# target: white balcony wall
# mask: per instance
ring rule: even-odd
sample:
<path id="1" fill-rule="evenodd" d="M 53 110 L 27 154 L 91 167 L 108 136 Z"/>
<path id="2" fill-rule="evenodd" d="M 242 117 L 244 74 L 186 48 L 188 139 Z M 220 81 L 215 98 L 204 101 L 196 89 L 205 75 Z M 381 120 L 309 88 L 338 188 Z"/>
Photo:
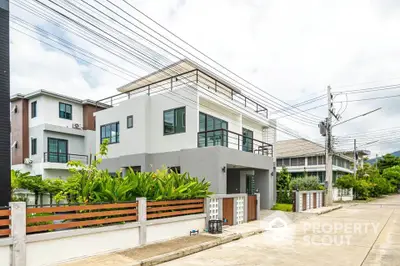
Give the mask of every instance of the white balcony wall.
<path id="1" fill-rule="evenodd" d="M 143 95 L 144 96 L 139 96 L 126 101 L 121 102 L 118 106 L 101 111 L 96 113 L 96 151 L 99 151 L 100 143 L 100 127 L 103 125 L 116 122 L 119 122 L 119 143 L 110 144 L 108 148 L 108 157 L 111 158 L 131 154 L 146 153 L 146 141 L 147 137 L 146 130 L 146 123 L 150 120 L 150 116 L 148 113 L 149 96 Z M 127 116 L 131 115 L 133 116 L 133 127 L 128 129 L 127 126 Z"/>
<path id="2" fill-rule="evenodd" d="M 29 127 L 34 127 L 45 123 L 55 125 L 72 128 L 73 123 L 83 124 L 83 109 L 81 104 L 76 103 L 58 99 L 43 95 L 29 100 Z M 60 102 L 72 105 L 72 120 L 60 118 L 59 115 L 59 104 Z M 31 118 L 31 103 L 37 100 L 37 115 L 35 118 Z"/>
<path id="3" fill-rule="evenodd" d="M 251 120 L 244 117 L 242 119 L 242 127 L 247 129 L 253 131 L 253 137 L 254 139 L 259 141 L 263 141 L 262 135 L 262 131 L 263 125 L 255 122 L 252 120 Z M 261 143 L 257 142 L 253 143 L 256 147 L 261 145 Z"/>

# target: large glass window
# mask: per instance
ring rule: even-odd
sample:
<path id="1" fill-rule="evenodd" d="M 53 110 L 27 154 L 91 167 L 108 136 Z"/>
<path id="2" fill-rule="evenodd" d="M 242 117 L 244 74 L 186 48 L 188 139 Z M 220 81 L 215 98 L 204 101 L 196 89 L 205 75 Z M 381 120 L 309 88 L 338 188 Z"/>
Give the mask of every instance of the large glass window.
<path id="1" fill-rule="evenodd" d="M 48 154 L 47 156 L 48 162 L 51 162 L 66 163 L 68 159 L 68 142 L 67 140 L 51 138 L 48 138 L 48 148 L 47 146 Z"/>
<path id="2" fill-rule="evenodd" d="M 102 125 L 100 128 L 100 138 L 101 144 L 105 138 L 109 140 L 109 144 L 115 143 L 119 143 L 119 122 L 114 122 L 116 123 L 111 123 L 106 125 Z"/>
<path id="3" fill-rule="evenodd" d="M 305 157 L 301 157 L 297 158 L 291 158 L 291 166 L 304 166 L 305 164 Z"/>
<path id="4" fill-rule="evenodd" d="M 242 131 L 243 136 L 242 143 L 242 150 L 245 151 L 249 152 L 253 152 L 253 131 L 249 130 L 250 129 L 243 128 Z"/>
<path id="5" fill-rule="evenodd" d="M 62 118 L 72 120 L 72 106 L 71 104 L 61 103 L 60 101 L 59 106 L 59 117 Z"/>
<path id="6" fill-rule="evenodd" d="M 324 165 L 325 163 L 325 156 L 318 156 L 318 165 Z"/>
<path id="7" fill-rule="evenodd" d="M 204 113 L 199 113 L 199 133 L 198 146 L 200 147 L 221 145 L 222 146 L 228 146 L 228 133 L 227 131 L 228 127 L 228 123 L 223 120 Z"/>
<path id="8" fill-rule="evenodd" d="M 281 159 L 277 159 L 277 166 L 279 167 L 283 165 L 283 160 Z"/>
<path id="9" fill-rule="evenodd" d="M 186 131 L 186 124 L 185 107 L 180 108 L 164 111 L 164 118 L 163 116 L 164 124 L 164 135 L 168 135 L 172 134 L 183 133 Z"/>
<path id="10" fill-rule="evenodd" d="M 32 138 L 31 141 L 31 155 L 36 155 L 37 153 L 37 140 L 36 138 Z"/>
<path id="11" fill-rule="evenodd" d="M 31 103 L 31 118 L 35 118 L 37 115 L 37 101 L 35 101 Z"/>
<path id="12" fill-rule="evenodd" d="M 283 161 L 283 166 L 290 166 L 290 158 L 284 158 Z"/>
<path id="13" fill-rule="evenodd" d="M 307 165 L 317 165 L 318 163 L 317 156 L 311 156 L 313 157 L 308 157 L 307 160 Z"/>

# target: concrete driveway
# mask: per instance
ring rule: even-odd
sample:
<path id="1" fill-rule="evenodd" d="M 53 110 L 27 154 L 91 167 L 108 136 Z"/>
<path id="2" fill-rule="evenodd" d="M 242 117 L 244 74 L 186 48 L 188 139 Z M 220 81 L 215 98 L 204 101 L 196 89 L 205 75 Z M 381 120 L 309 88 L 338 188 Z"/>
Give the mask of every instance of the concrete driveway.
<path id="1" fill-rule="evenodd" d="M 296 265 L 400 265 L 400 194 L 368 203 L 349 206 L 323 215 L 306 217 L 293 221 L 284 214 L 275 212 L 271 215 L 266 215 L 261 222 L 257 221 L 260 227 L 269 229 L 263 234 L 250 237 L 233 242 L 163 264 L 167 266 L 180 265 Z"/>

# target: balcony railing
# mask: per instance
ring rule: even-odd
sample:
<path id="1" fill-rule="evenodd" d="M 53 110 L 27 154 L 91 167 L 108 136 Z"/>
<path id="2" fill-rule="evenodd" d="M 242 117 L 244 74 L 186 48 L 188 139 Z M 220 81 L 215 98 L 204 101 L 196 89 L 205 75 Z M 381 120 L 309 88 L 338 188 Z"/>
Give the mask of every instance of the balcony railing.
<path id="1" fill-rule="evenodd" d="M 69 153 L 48 152 L 47 152 L 45 152 L 44 155 L 44 162 L 59 163 L 66 163 L 69 161 L 79 161 L 85 164 L 89 163 L 88 162 L 88 156 L 86 155 L 75 154 Z"/>
<path id="2" fill-rule="evenodd" d="M 273 146 L 265 142 L 239 134 L 235 132 L 230 131 L 226 129 L 217 129 L 213 130 L 198 132 L 198 147 L 219 146 L 223 146 L 243 151 L 273 157 Z"/>

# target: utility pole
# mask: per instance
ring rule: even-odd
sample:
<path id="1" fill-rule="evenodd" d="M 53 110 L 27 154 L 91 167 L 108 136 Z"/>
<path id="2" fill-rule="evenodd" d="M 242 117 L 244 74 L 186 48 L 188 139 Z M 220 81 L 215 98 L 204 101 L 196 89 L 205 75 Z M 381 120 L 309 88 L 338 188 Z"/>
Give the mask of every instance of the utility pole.
<path id="1" fill-rule="evenodd" d="M 327 206 L 331 206 L 333 204 L 332 189 L 332 177 L 333 173 L 332 166 L 333 151 L 332 144 L 332 124 L 333 106 L 331 90 L 332 89 L 329 85 L 327 89 L 328 107 L 328 116 L 326 119 L 326 131 L 327 129 L 326 136 L 326 160 L 325 164 L 326 168 L 326 177 L 327 185 L 326 202 Z"/>
<path id="2" fill-rule="evenodd" d="M 356 143 L 356 139 L 354 139 L 354 176 L 356 179 L 357 165 L 357 150 Z"/>
<path id="3" fill-rule="evenodd" d="M 0 124 L 2 125 L 0 129 L 0 206 L 7 206 L 11 200 L 11 175 L 10 170 L 11 166 L 10 139 L 10 94 L 10 49 L 9 42 L 10 44 L 9 25 L 9 0 L 0 0 Z"/>

